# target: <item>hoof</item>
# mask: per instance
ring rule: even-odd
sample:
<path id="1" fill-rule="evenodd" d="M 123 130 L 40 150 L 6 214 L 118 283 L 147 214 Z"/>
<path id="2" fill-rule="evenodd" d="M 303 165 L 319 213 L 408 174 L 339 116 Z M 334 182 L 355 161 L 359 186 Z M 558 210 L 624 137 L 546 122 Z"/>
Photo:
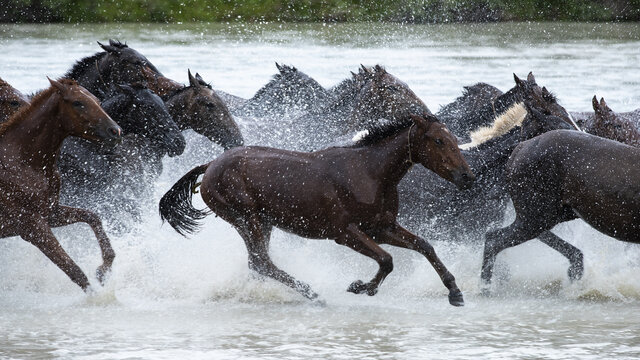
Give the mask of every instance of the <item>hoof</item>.
<path id="1" fill-rule="evenodd" d="M 96 276 L 99 281 L 101 285 L 104 285 L 111 271 L 111 268 L 104 265 L 100 265 L 96 270 Z"/>
<path id="2" fill-rule="evenodd" d="M 448 296 L 450 304 L 454 306 L 464 306 L 463 294 L 462 293 L 459 289 L 451 289 L 450 292 Z"/>
<path id="3" fill-rule="evenodd" d="M 583 275 L 584 271 L 584 267 L 581 263 L 580 265 L 576 266 L 573 265 L 569 267 L 567 272 L 569 278 L 571 282 L 576 281 L 581 279 Z"/>
<path id="4" fill-rule="evenodd" d="M 371 283 L 364 283 L 360 280 L 358 280 L 349 285 L 347 291 L 350 292 L 357 294 L 367 293 L 367 295 L 372 296 L 376 294 L 378 290 L 376 286 Z"/>

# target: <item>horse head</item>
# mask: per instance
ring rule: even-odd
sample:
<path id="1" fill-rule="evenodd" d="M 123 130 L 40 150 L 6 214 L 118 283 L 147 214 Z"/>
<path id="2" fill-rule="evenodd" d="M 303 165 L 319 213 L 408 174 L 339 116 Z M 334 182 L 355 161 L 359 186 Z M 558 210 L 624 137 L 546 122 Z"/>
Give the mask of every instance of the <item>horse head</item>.
<path id="1" fill-rule="evenodd" d="M 521 132 L 520 141 L 524 141 L 549 131 L 561 129 L 576 130 L 573 126 L 566 123 L 564 119 L 554 115 L 548 109 L 544 108 L 541 109 L 537 108 L 530 102 L 524 102 L 527 114 L 521 125 Z"/>
<path id="2" fill-rule="evenodd" d="M 244 141 L 239 129 L 224 101 L 215 93 L 210 84 L 206 83 L 197 73 L 195 77 L 188 70 L 189 86 L 179 90 L 172 96 L 168 99 L 166 103 L 170 112 L 183 129 L 190 128 L 203 135 L 222 146 L 225 150 L 234 147 L 243 145 Z"/>
<path id="3" fill-rule="evenodd" d="M 595 94 L 592 100 L 593 108 L 595 112 L 595 116 L 593 121 L 587 130 L 591 134 L 607 138 L 631 145 L 640 144 L 640 133 L 633 123 L 622 118 L 608 106 L 603 98 L 601 98 L 599 103 Z"/>
<path id="4" fill-rule="evenodd" d="M 515 89 L 519 98 L 523 101 L 528 102 L 535 108 L 540 109 L 549 114 L 560 118 L 568 124 L 579 130 L 573 119 L 563 106 L 559 104 L 555 95 L 550 92 L 546 87 L 540 87 L 537 83 L 531 71 L 527 76 L 527 80 L 521 80 L 518 76 L 514 74 L 514 78 L 516 85 Z"/>
<path id="5" fill-rule="evenodd" d="M 394 121 L 405 118 L 411 114 L 421 113 L 431 114 L 431 112 L 421 99 L 409 88 L 407 84 L 390 74 L 381 65 L 377 65 L 371 68 L 362 66 L 357 74 L 354 74 L 354 79 L 359 89 L 354 107 L 349 118 L 349 130 L 353 131 L 359 128 L 363 125 L 383 119 Z"/>
<path id="6" fill-rule="evenodd" d="M 98 42 L 99 46 L 105 51 L 104 55 L 99 59 L 95 65 L 98 69 L 103 81 L 108 85 L 115 84 L 139 82 L 143 82 L 146 78 L 142 69 L 147 68 L 159 75 L 162 75 L 154 65 L 143 55 L 137 51 L 118 41 L 114 40 L 109 40 L 108 46 Z"/>
<path id="7" fill-rule="evenodd" d="M 99 100 L 87 90 L 81 86 L 74 80 L 62 79 L 58 81 L 49 79 L 51 85 L 58 93 L 62 99 L 59 106 L 59 113 L 63 119 L 62 128 L 71 135 L 79 137 L 96 142 L 103 141 L 111 143 L 121 140 L 122 130 L 99 105 Z"/>
<path id="8" fill-rule="evenodd" d="M 425 167 L 433 171 L 441 177 L 453 183 L 461 189 L 469 189 L 475 180 L 475 176 L 458 148 L 457 138 L 433 115 L 424 113 L 423 115 L 409 115 L 413 121 L 408 136 L 410 160 L 421 164 Z"/>
<path id="9" fill-rule="evenodd" d="M 120 125 L 126 133 L 146 139 L 156 148 L 166 152 L 170 157 L 182 154 L 186 146 L 186 142 L 178 126 L 174 121 L 160 97 L 141 84 L 135 83 L 131 85 L 122 84 L 115 87 L 115 92 L 103 102 L 102 106 Z"/>
<path id="10" fill-rule="evenodd" d="M 24 106 L 29 104 L 29 99 L 19 91 L 6 82 L 0 78 L 0 123 L 5 121 L 13 114 L 17 111 Z"/>

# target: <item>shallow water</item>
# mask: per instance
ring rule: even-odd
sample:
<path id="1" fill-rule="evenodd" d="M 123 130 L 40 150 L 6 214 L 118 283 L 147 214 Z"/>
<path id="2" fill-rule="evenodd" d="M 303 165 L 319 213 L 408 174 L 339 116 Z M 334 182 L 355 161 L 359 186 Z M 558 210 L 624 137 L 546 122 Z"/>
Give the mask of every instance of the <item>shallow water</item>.
<path id="1" fill-rule="evenodd" d="M 118 256 L 109 282 L 93 296 L 86 296 L 34 248 L 16 237 L 0 241 L 0 358 L 81 358 L 96 359 L 145 358 L 293 359 L 304 358 L 518 358 L 637 358 L 640 354 L 640 248 L 608 238 L 579 221 L 558 226 L 554 231 L 585 252 L 585 277 L 572 285 L 566 278 L 567 261 L 536 241 L 508 250 L 498 257 L 496 280 L 491 298 L 479 296 L 479 274 L 482 248 L 477 238 L 464 245 L 436 240 L 437 235 L 424 233 L 456 278 L 465 295 L 465 308 L 449 307 L 445 289 L 426 260 L 414 253 L 389 247 L 396 266 L 375 297 L 350 295 L 344 290 L 355 279 L 369 279 L 377 269 L 375 263 L 330 241 L 308 241 L 276 230 L 270 247 L 275 263 L 299 279 L 308 282 L 327 303 L 324 307 L 310 305 L 294 292 L 277 283 L 255 277 L 247 270 L 244 243 L 229 225 L 211 215 L 200 233 L 185 240 L 160 222 L 155 207 L 147 209 L 147 218 L 133 233 L 111 237 Z M 434 112 L 460 94 L 461 87 L 481 80 L 506 90 L 513 86 L 512 72 L 522 77 L 533 70 L 539 84 L 549 87 L 569 111 L 589 111 L 592 95 L 604 96 L 614 111 L 627 111 L 640 107 L 640 25 L 634 24 L 504 24 L 408 26 L 371 24 L 339 25 L 220 24 L 198 25 L 0 25 L 0 77 L 27 93 L 47 86 L 46 77 L 60 76 L 78 59 L 100 50 L 94 42 L 117 37 L 143 53 L 167 76 L 185 82 L 187 68 L 198 72 L 217 88 L 248 98 L 276 72 L 274 61 L 295 65 L 327 87 L 337 83 L 362 64 L 384 63 L 388 71 L 405 81 Z M 189 132 L 190 143 L 184 156 L 165 160 L 165 171 L 156 184 L 157 200 L 184 171 L 222 152 L 219 147 Z M 88 227 L 75 225 L 55 231 L 64 247 L 89 275 L 100 263 L 98 247 Z M 255 142 L 258 134 L 244 133 L 249 143 Z"/>

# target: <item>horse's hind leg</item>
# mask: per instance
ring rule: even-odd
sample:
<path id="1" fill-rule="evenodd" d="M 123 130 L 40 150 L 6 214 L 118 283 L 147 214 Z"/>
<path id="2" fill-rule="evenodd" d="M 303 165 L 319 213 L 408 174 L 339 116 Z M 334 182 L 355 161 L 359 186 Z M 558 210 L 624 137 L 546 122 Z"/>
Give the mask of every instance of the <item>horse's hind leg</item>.
<path id="1" fill-rule="evenodd" d="M 318 298 L 318 294 L 312 291 L 311 287 L 307 284 L 297 280 L 287 273 L 277 267 L 271 260 L 268 252 L 271 230 L 271 226 L 265 224 L 259 220 L 257 216 L 250 216 L 250 219 L 234 225 L 245 242 L 247 248 L 249 268 L 264 276 L 270 277 L 292 288 L 310 300 L 314 300 Z"/>
<path id="2" fill-rule="evenodd" d="M 449 291 L 449 301 L 451 305 L 458 306 L 463 306 L 464 302 L 462 293 L 455 283 L 455 278 L 448 270 L 437 255 L 433 247 L 425 240 L 396 224 L 392 229 L 386 230 L 376 237 L 376 240 L 381 243 L 413 250 L 418 252 L 426 257 L 438 274 L 442 281 Z"/>
<path id="3" fill-rule="evenodd" d="M 356 251 L 376 261 L 379 265 L 379 269 L 374 278 L 370 282 L 365 283 L 360 280 L 355 281 L 348 287 L 347 291 L 352 292 L 357 294 L 366 293 L 371 296 L 376 294 L 380 285 L 386 277 L 393 269 L 393 261 L 391 255 L 382 249 L 375 241 L 353 224 L 349 224 L 341 237 L 335 240 L 337 243 L 347 246 Z"/>
<path id="4" fill-rule="evenodd" d="M 96 214 L 90 211 L 82 209 L 65 206 L 57 206 L 48 219 L 51 227 L 57 227 L 71 224 L 79 222 L 87 223 L 93 231 L 98 241 L 102 256 L 103 262 L 96 271 L 96 275 L 99 281 L 103 284 L 106 276 L 110 271 L 115 257 L 115 253 L 111 246 L 110 241 L 104 230 L 101 220 Z"/>
<path id="5" fill-rule="evenodd" d="M 568 270 L 568 275 L 571 280 L 579 280 L 582 276 L 584 271 L 583 254 L 579 249 L 565 241 L 550 231 L 546 231 L 538 236 L 539 240 L 553 249 L 557 251 L 568 259 L 570 263 L 570 266 Z"/>
<path id="6" fill-rule="evenodd" d="M 90 284 L 87 278 L 78 265 L 72 260 L 59 243 L 52 232 L 50 227 L 42 217 L 31 220 L 25 224 L 20 235 L 22 238 L 35 246 L 43 253 L 75 283 L 85 291 L 89 288 Z"/>

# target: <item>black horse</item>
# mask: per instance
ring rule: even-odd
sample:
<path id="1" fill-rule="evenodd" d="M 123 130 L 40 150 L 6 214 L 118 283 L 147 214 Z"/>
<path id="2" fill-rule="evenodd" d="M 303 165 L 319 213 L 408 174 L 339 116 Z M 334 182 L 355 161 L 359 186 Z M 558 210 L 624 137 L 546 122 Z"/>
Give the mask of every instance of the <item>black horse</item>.
<path id="1" fill-rule="evenodd" d="M 492 85 L 480 82 L 470 86 L 463 87 L 463 94 L 450 103 L 441 107 L 436 116 L 444 123 L 448 125 L 453 134 L 465 132 L 460 127 L 460 119 L 469 118 L 487 104 L 493 103 L 500 96 L 504 94 L 502 91 Z"/>
<path id="2" fill-rule="evenodd" d="M 64 203 L 75 206 L 82 206 L 93 209 L 102 215 L 113 228 L 122 230 L 128 227 L 124 224 L 131 219 L 141 221 L 141 206 L 150 188 L 162 170 L 162 158 L 165 154 L 171 156 L 181 155 L 184 150 L 186 142 L 179 129 L 171 117 L 164 103 L 158 96 L 142 85 L 134 84 L 133 86 L 123 85 L 116 87 L 101 104 L 104 110 L 122 127 L 124 134 L 122 143 L 114 147 L 99 146 L 81 139 L 67 139 L 62 147 L 59 162 L 59 166 L 62 179 L 61 198 Z"/>
<path id="3" fill-rule="evenodd" d="M 548 109 L 537 110 L 527 103 L 518 103 L 502 115 L 495 119 L 493 128 L 482 131 L 485 135 L 478 139 L 477 132 L 471 135 L 476 139 L 477 143 L 461 145 L 463 155 L 476 175 L 477 180 L 472 188 L 462 192 L 429 173 L 417 168 L 410 172 L 399 185 L 400 200 L 400 218 L 403 223 L 422 228 L 423 231 L 439 234 L 444 239 L 459 242 L 466 242 L 482 238 L 488 229 L 493 229 L 502 224 L 509 200 L 505 186 L 504 171 L 511 152 L 522 141 L 554 129 L 568 129 L 572 127 L 561 119 L 550 114 Z"/>
<path id="4" fill-rule="evenodd" d="M 619 113 L 613 111 L 607 104 L 602 97 L 598 103 L 597 96 L 592 97 L 592 105 L 594 110 L 594 114 L 588 114 L 580 119 L 579 124 L 581 123 L 585 131 L 593 135 L 603 137 L 633 146 L 640 147 L 640 109 L 631 112 Z"/>
<path id="5" fill-rule="evenodd" d="M 563 107 L 559 105 L 555 96 L 544 87 L 541 88 L 536 82 L 535 78 L 532 73 L 529 73 L 526 80 L 522 80 L 514 74 L 515 86 L 505 93 L 500 95 L 476 108 L 472 108 L 471 111 L 464 112 L 462 111 L 458 112 L 445 106 L 446 112 L 438 115 L 443 115 L 442 121 L 448 126 L 455 135 L 464 140 L 469 140 L 468 135 L 471 131 L 481 127 L 492 123 L 493 119 L 501 115 L 515 104 L 527 100 L 531 102 L 533 106 L 548 109 L 553 115 L 563 119 L 570 124 L 574 121 L 569 114 Z M 491 93 L 496 93 L 495 91 L 483 85 L 480 92 Z M 480 105 L 479 101 L 473 103 Z"/>
<path id="6" fill-rule="evenodd" d="M 332 93 L 321 85 L 314 79 L 299 70 L 296 67 L 275 63 L 279 73 L 275 74 L 267 84 L 257 91 L 255 95 L 250 99 L 246 100 L 239 108 L 234 109 L 234 113 L 242 116 L 265 117 L 281 116 L 294 113 L 303 113 L 316 111 L 332 101 L 333 97 Z"/>
<path id="7" fill-rule="evenodd" d="M 580 259 L 577 263 L 572 262 L 569 272 L 570 278 L 580 278 L 582 274 L 582 254 L 579 250 L 549 231 L 556 225 L 566 221 L 580 218 L 601 232 L 622 241 L 640 244 L 640 166 L 640 149 L 607 139 L 584 133 L 558 130 L 521 143 L 513 152 L 506 169 L 507 187 L 514 204 L 516 215 L 514 222 L 507 227 L 488 233 L 486 237 L 481 278 L 487 286 L 491 280 L 496 255 L 506 248 L 516 246 L 543 234 L 547 234 L 550 247 L 566 248 L 569 255 Z"/>
<path id="8" fill-rule="evenodd" d="M 105 45 L 98 42 L 103 51 L 77 61 L 74 65 L 63 77 L 75 80 L 97 97 L 102 100 L 108 95 L 113 85 L 125 83 L 144 82 L 145 78 L 141 70 L 146 67 L 159 74 L 158 69 L 144 56 L 137 51 L 116 40 L 109 40 L 109 45 Z"/>

